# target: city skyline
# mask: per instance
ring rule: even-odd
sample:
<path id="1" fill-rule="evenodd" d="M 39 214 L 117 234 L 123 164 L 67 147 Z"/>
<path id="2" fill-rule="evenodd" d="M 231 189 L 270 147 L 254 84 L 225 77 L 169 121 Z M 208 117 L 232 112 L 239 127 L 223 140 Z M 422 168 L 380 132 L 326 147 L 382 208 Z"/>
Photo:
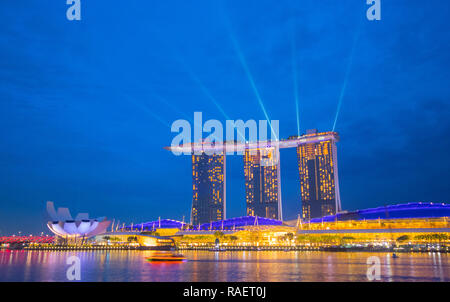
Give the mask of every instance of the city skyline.
<path id="1" fill-rule="evenodd" d="M 450 176 L 449 142 L 446 138 L 450 132 L 450 94 L 448 65 L 450 61 L 450 34 L 446 29 L 446 8 L 449 4 L 436 1 L 386 4 L 383 8 L 383 21 L 374 23 L 366 19 L 367 3 L 326 1 L 319 6 L 316 1 L 290 2 L 284 6 L 264 1 L 249 1 L 236 6 L 229 3 L 204 1 L 194 9 L 188 2 L 176 1 L 176 6 L 165 3 L 119 4 L 107 7 L 101 2 L 84 2 L 83 21 L 78 23 L 66 21 L 66 3 L 29 3 L 25 11 L 16 1 L 7 1 L 0 13 L 1 36 L 0 101 L 0 204 L 0 235 L 46 232 L 44 204 L 48 199 L 75 210 L 85 209 L 120 221 L 133 222 L 155 220 L 159 217 L 189 220 L 192 203 L 192 167 L 189 158 L 177 157 L 163 149 L 172 140 L 171 124 L 178 119 L 192 120 L 194 112 L 202 112 L 205 119 L 280 120 L 280 138 L 301 135 L 308 129 L 334 130 L 342 136 L 338 148 L 340 195 L 343 210 L 352 210 L 406 202 L 447 202 L 450 191 L 447 180 Z M 284 150 L 281 162 L 283 219 L 294 219 L 301 212 L 299 176 L 296 149 Z M 227 157 L 227 218 L 242 216 L 247 210 L 243 159 L 239 156 Z"/>

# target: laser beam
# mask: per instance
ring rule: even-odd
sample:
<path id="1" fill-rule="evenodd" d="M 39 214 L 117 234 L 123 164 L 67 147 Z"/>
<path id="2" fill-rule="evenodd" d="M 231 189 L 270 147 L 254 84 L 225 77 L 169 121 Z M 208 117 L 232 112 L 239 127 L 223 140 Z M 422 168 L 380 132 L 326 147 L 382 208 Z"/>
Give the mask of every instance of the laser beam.
<path id="1" fill-rule="evenodd" d="M 270 127 L 273 136 L 277 140 L 279 139 L 273 129 L 271 122 L 266 110 L 258 89 L 255 83 L 252 75 L 248 66 L 244 55 L 237 40 L 234 35 L 228 20 L 223 12 L 222 16 L 234 49 L 244 70 L 249 81 L 251 85 L 253 91 L 259 104 L 268 123 Z"/>
<path id="2" fill-rule="evenodd" d="M 293 21 L 292 26 L 291 38 L 292 63 L 293 80 L 294 90 L 294 96 L 296 113 L 297 125 L 297 131 L 299 137 L 300 135 L 300 128 L 299 107 L 299 99 L 298 84 L 297 65 L 296 50 L 295 29 L 295 24 Z"/>
<path id="3" fill-rule="evenodd" d="M 126 98 L 133 103 L 138 107 L 142 109 L 156 120 L 165 126 L 167 126 L 170 130 L 171 126 L 167 121 L 166 121 L 147 107 L 145 104 L 137 102 L 131 97 L 129 95 L 123 94 L 125 98 Z"/>
<path id="4" fill-rule="evenodd" d="M 273 129 L 271 122 L 264 105 L 259 92 L 257 88 L 252 75 L 249 69 L 244 56 L 235 37 L 230 32 L 230 37 L 232 41 L 235 50 L 238 56 L 240 62 L 244 70 L 251 85 L 253 91 L 261 108 L 266 119 L 271 129 L 272 135 L 276 138 L 274 139 L 278 140 L 278 138 Z"/>
<path id="5" fill-rule="evenodd" d="M 226 113 L 222 107 L 211 93 L 206 87 L 196 74 L 189 68 L 181 58 L 177 56 L 177 59 L 181 64 L 194 82 L 198 85 L 200 89 L 203 93 L 216 107 L 219 111 L 225 118 L 227 120 L 231 120 L 231 118 Z M 245 141 L 245 136 L 237 129 L 236 129 L 239 136 Z"/>
<path id="6" fill-rule="evenodd" d="M 153 95 L 157 98 L 159 102 L 165 105 L 174 111 L 181 115 L 187 120 L 191 122 L 192 122 L 190 118 L 186 113 L 182 111 L 164 98 L 157 94 L 153 93 Z"/>
<path id="7" fill-rule="evenodd" d="M 349 76 L 353 62 L 354 55 L 357 42 L 358 41 L 362 25 L 360 24 L 354 38 L 352 47 L 345 75 L 343 84 L 339 97 L 338 104 L 334 121 L 332 131 L 335 131 L 337 120 L 339 116 L 342 104 L 349 78 Z"/>

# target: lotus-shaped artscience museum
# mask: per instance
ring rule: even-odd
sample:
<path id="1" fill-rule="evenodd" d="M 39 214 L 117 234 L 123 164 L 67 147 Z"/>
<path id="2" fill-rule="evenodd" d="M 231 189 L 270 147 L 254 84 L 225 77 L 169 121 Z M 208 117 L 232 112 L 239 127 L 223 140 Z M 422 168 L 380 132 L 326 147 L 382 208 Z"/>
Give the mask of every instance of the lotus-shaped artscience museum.
<path id="1" fill-rule="evenodd" d="M 87 238 L 101 234 L 106 232 L 107 227 L 109 226 L 111 222 L 106 220 L 106 217 L 102 217 L 93 219 L 89 219 L 89 213 L 80 213 L 73 219 L 68 208 L 59 208 L 56 212 L 53 202 L 48 201 L 47 204 L 47 211 L 51 219 L 53 219 L 46 224 L 55 235 L 65 237 L 83 237 Z"/>

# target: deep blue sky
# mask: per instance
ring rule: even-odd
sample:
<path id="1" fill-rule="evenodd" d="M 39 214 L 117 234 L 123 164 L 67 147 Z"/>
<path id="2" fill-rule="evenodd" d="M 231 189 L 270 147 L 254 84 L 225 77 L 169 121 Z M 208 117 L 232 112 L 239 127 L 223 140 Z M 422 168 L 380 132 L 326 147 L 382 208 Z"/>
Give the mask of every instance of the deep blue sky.
<path id="1" fill-rule="evenodd" d="M 226 119 L 204 91 L 208 90 L 230 118 L 259 120 L 265 118 L 229 35 L 238 42 L 270 118 L 280 120 L 281 138 L 297 133 L 294 93 L 292 44 L 294 39 L 301 131 L 311 128 L 331 131 L 344 82 L 347 83 L 336 128 L 341 137 L 338 148 L 342 208 L 349 210 L 402 202 L 425 201 L 448 202 L 450 171 L 450 36 L 448 16 L 450 5 L 448 1 L 382 0 L 382 21 L 369 22 L 365 17 L 367 7 L 365 0 L 251 1 L 108 1 L 104 0 L 82 1 L 82 20 L 70 22 L 66 19 L 66 0 L 29 1 L 19 0 L 1 0 L 0 10 L 0 234 L 9 234 L 20 230 L 24 233 L 45 231 L 45 200 L 53 200 L 57 206 L 67 206 L 74 212 L 87 211 L 94 216 L 104 216 L 126 222 L 139 222 L 159 217 L 179 219 L 189 216 L 192 186 L 190 158 L 186 156 L 176 157 L 164 149 L 175 135 L 170 132 L 170 124 L 178 118 L 193 118 L 193 111 L 202 111 L 205 119 Z M 281 160 L 283 209 L 285 218 L 295 218 L 300 208 L 299 186 L 295 150 L 283 150 Z M 232 156 L 227 159 L 228 217 L 246 214 L 242 157 Z"/>

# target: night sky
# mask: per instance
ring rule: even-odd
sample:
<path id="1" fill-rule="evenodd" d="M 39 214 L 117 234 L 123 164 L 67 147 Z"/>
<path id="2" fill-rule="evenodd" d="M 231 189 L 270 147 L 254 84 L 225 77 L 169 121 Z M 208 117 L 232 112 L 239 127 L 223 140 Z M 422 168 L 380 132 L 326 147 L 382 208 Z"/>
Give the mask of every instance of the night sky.
<path id="1" fill-rule="evenodd" d="M 213 1 L 130 1 L 82 0 L 82 21 L 67 21 L 65 0 L 28 1 L 20 0 L 2 0 L 0 4 L 0 234 L 49 232 L 46 228 L 45 202 L 50 199 L 57 206 L 69 207 L 73 214 L 83 212 L 131 223 L 163 218 L 189 219 L 192 189 L 191 162 L 189 156 L 176 156 L 162 147 L 169 145 L 176 134 L 170 132 L 170 126 L 176 119 L 193 119 L 193 111 L 201 111 L 204 119 L 264 120 L 265 116 L 243 64 L 247 66 L 270 120 L 280 120 L 280 134 L 282 138 L 297 134 L 295 96 L 297 91 L 301 133 L 313 127 L 325 132 L 332 129 L 341 102 L 335 129 L 341 137 L 338 147 L 339 171 L 342 205 L 347 210 L 398 203 L 423 201 L 448 202 L 450 171 L 450 59 L 449 2 L 440 0 L 382 0 L 381 21 L 367 21 L 365 0 L 333 0 L 277 1 L 257 0 Z M 295 149 L 281 151 L 282 194 L 284 219 L 295 219 L 300 210 L 300 192 Z M 227 217 L 245 216 L 245 194 L 242 156 L 228 156 L 227 161 Z"/>

